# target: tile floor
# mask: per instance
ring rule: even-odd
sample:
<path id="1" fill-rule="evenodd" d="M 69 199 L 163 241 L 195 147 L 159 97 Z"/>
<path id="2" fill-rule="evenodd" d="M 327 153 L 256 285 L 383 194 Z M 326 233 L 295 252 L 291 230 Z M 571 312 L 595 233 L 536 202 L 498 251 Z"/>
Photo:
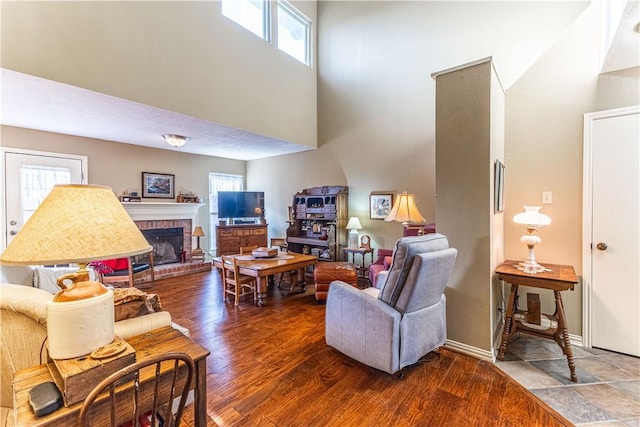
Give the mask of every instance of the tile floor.
<path id="1" fill-rule="evenodd" d="M 497 360 L 495 364 L 506 373 L 556 410 L 577 426 L 640 427 L 640 358 L 602 350 L 572 346 L 578 379 L 577 384 L 570 381 L 567 361 L 560 348 L 554 341 L 530 336 L 521 333 L 519 337 L 508 345 L 504 361 Z"/>

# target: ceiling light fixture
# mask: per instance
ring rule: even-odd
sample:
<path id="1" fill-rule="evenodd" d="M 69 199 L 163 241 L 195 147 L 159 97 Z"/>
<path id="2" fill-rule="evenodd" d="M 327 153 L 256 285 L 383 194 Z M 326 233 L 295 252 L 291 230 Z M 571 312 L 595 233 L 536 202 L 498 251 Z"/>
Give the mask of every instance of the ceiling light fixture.
<path id="1" fill-rule="evenodd" d="M 180 147 L 184 145 L 189 138 L 185 136 L 173 134 L 162 134 L 163 137 L 167 143 L 174 147 Z"/>

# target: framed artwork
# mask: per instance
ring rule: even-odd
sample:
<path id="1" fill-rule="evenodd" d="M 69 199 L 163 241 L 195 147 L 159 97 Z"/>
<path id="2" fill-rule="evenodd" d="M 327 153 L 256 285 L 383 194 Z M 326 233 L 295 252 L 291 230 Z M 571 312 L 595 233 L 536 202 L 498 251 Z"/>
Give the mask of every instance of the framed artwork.
<path id="1" fill-rule="evenodd" d="M 147 172 L 142 172 L 142 197 L 147 198 L 158 198 L 171 199 L 175 198 L 175 176 L 172 174 L 167 174 Z"/>
<path id="2" fill-rule="evenodd" d="M 505 168 L 504 164 L 500 160 L 496 160 L 494 170 L 494 213 L 500 213 L 504 211 L 504 190 Z"/>
<path id="3" fill-rule="evenodd" d="M 384 219 L 388 215 L 391 210 L 393 201 L 393 194 L 370 194 L 370 219 Z"/>

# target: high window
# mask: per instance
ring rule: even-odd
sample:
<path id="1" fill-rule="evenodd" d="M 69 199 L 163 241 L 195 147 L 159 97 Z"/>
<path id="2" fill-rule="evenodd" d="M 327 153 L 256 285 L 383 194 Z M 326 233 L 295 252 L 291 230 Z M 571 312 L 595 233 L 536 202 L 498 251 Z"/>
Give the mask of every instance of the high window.
<path id="1" fill-rule="evenodd" d="M 226 17 L 232 20 L 265 40 L 270 41 L 270 9 L 268 0 L 222 0 L 222 14 Z"/>
<path id="2" fill-rule="evenodd" d="M 277 38 L 278 48 L 306 65 L 310 65 L 311 62 L 310 57 L 310 21 L 301 13 L 286 1 L 279 0 L 277 14 Z"/>
<path id="3" fill-rule="evenodd" d="M 215 228 L 219 221 L 218 212 L 218 206 L 217 199 L 218 191 L 244 191 L 244 177 L 240 175 L 225 174 L 217 173 L 209 173 L 209 190 L 210 236 L 210 246 L 212 253 L 217 247 Z"/>

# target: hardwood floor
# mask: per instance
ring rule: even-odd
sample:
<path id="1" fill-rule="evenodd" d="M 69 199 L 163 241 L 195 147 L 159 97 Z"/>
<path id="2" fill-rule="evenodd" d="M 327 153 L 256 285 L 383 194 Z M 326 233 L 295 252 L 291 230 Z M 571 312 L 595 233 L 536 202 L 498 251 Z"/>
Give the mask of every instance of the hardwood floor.
<path id="1" fill-rule="evenodd" d="M 211 426 L 472 426 L 560 426 L 572 424 L 491 364 L 444 348 L 439 350 L 439 360 L 422 364 L 407 371 L 403 379 L 397 380 L 385 373 L 373 370 L 343 355 L 324 343 L 325 306 L 316 304 L 311 283 L 304 294 L 287 294 L 277 288 L 269 289 L 267 307 L 253 306 L 249 296 L 237 306 L 222 300 L 222 284 L 216 270 L 157 281 L 150 292 L 159 294 L 164 309 L 170 312 L 174 321 L 188 328 L 192 338 L 212 351 L 207 360 L 208 413 Z"/>

